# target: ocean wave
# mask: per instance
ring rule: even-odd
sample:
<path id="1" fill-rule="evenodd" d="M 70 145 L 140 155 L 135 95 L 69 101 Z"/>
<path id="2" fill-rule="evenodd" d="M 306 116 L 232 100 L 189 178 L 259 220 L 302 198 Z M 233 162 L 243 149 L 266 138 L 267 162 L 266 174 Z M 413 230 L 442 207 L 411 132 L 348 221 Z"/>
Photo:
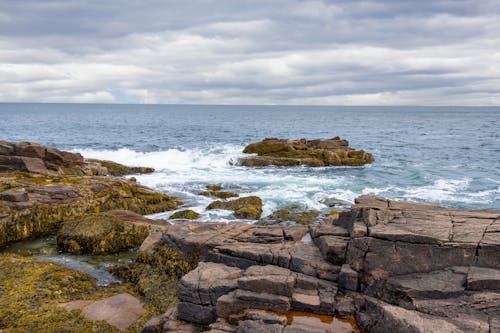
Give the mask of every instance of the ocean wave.
<path id="1" fill-rule="evenodd" d="M 209 184 L 221 184 L 228 190 L 236 192 L 242 196 L 257 195 L 264 201 L 263 216 L 269 215 L 277 209 L 292 205 L 300 205 L 307 209 L 327 211 L 332 202 L 340 202 L 341 207 L 353 203 L 358 195 L 376 195 L 398 200 L 423 201 L 452 206 L 483 206 L 496 201 L 500 192 L 499 182 L 491 182 L 495 187 L 477 186 L 471 178 L 466 177 L 451 179 L 444 178 L 436 179 L 429 183 L 427 174 L 419 168 L 409 169 L 401 176 L 401 166 L 397 164 L 392 167 L 385 164 L 371 166 L 369 169 L 310 168 L 306 167 L 296 168 L 250 168 L 233 165 L 232 162 L 243 156 L 243 146 L 233 145 L 224 145 L 219 147 L 211 147 L 191 149 L 174 148 L 156 152 L 138 152 L 130 149 L 106 150 L 84 149 L 79 151 L 84 157 L 111 160 L 128 165 L 153 167 L 157 171 L 151 174 L 134 175 L 140 183 L 166 193 L 178 196 L 186 203 L 181 209 L 191 208 L 201 214 L 200 221 L 223 221 L 228 222 L 234 219 L 229 211 L 206 211 L 205 207 L 216 198 L 206 197 L 198 194 Z M 167 219 L 173 212 L 154 214 L 154 217 Z"/>

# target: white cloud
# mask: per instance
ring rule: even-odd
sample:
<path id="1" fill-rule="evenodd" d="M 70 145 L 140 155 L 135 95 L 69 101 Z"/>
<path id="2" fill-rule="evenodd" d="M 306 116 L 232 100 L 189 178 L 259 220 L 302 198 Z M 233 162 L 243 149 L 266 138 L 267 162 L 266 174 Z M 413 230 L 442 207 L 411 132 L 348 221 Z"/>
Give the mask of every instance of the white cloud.
<path id="1" fill-rule="evenodd" d="M 245 1 L 181 3 L 164 6 L 146 6 L 131 0 L 121 3 L 91 1 L 85 5 L 56 1 L 44 3 L 27 1 L 20 13 L 17 2 L 7 1 L 0 5 L 0 101 L 61 102 L 111 102 L 136 101 L 149 103 L 271 104 L 434 105 L 500 105 L 500 36 L 500 15 L 498 2 L 443 1 L 421 2 L 389 1 L 341 2 L 283 0 L 259 5 Z"/>

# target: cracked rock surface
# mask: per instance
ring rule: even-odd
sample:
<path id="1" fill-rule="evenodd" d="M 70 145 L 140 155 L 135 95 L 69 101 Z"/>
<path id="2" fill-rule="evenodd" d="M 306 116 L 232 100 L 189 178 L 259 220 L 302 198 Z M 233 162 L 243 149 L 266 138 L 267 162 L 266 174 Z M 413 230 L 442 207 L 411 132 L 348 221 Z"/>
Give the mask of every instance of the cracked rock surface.
<path id="1" fill-rule="evenodd" d="M 498 332 L 500 320 L 500 212 L 451 209 L 429 204 L 391 201 L 380 197 L 362 196 L 351 209 L 341 213 L 338 218 L 309 226 L 257 226 L 240 223 L 180 223 L 168 226 L 164 231 L 160 242 L 181 251 L 196 254 L 200 261 L 199 266 L 182 279 L 177 310 L 177 318 L 201 325 L 198 331 L 223 332 L 326 332 L 325 327 L 316 325 L 299 328 L 285 318 L 295 310 L 317 315 L 353 315 L 361 329 L 370 332 Z"/>

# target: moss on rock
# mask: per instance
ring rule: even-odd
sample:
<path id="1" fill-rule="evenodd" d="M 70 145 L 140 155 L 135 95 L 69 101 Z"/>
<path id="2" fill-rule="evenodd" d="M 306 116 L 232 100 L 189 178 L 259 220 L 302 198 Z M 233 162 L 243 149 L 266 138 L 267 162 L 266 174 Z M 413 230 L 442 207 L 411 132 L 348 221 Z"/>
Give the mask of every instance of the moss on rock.
<path id="1" fill-rule="evenodd" d="M 144 297 L 146 303 L 150 305 L 156 313 L 162 313 L 177 302 L 177 296 L 178 284 L 181 277 L 196 267 L 196 262 L 188 260 L 178 253 L 166 246 L 160 243 L 145 251 L 138 252 L 136 263 L 129 263 L 114 267 L 111 271 L 120 278 L 135 285 L 136 290 Z"/>
<path id="2" fill-rule="evenodd" d="M 0 285 L 0 331 L 7 332 L 120 332 L 116 329 L 103 321 L 92 322 L 84 318 L 79 311 L 67 311 L 58 306 L 58 304 L 80 299 L 93 300 L 100 299 L 124 292 L 135 294 L 129 284 L 115 284 L 105 287 L 96 287 L 94 278 L 84 273 L 62 267 L 46 261 L 12 255 L 0 254 L 0 275 L 3 281 Z M 140 332 L 138 325 L 128 328 L 127 332 Z"/>
<path id="3" fill-rule="evenodd" d="M 295 205 L 279 209 L 268 216 L 263 220 L 268 224 L 290 221 L 306 225 L 313 223 L 316 221 L 319 215 L 319 212 L 315 210 L 304 210 L 302 207 Z"/>
<path id="4" fill-rule="evenodd" d="M 169 219 L 185 219 L 194 220 L 200 217 L 200 214 L 192 210 L 191 210 L 187 209 L 189 210 L 184 210 L 176 212 L 175 213 L 171 215 Z"/>
<path id="5" fill-rule="evenodd" d="M 87 215 L 82 219 L 63 223 L 57 234 L 57 243 L 59 247 L 65 251 L 78 254 L 89 253 L 96 254 L 115 253 L 125 249 L 136 248 L 140 246 L 149 233 L 148 227 L 144 225 L 136 225 L 132 223 L 125 223 L 119 220 L 115 215 L 107 213 Z"/>
<path id="6" fill-rule="evenodd" d="M 239 218 L 248 219 L 259 219 L 262 213 L 262 201 L 259 197 L 255 196 L 250 196 L 228 201 L 215 201 L 208 205 L 206 209 L 209 210 L 214 209 L 218 209 L 229 210 L 233 211 L 235 216 Z"/>
<path id="7" fill-rule="evenodd" d="M 104 167 L 106 167 L 109 175 L 116 176 L 122 176 L 130 174 L 134 174 L 138 173 L 139 174 L 152 173 L 155 171 L 153 168 L 145 167 L 131 167 L 118 163 L 112 161 L 95 159 L 88 159 L 89 162 L 98 163 Z"/>
<path id="8" fill-rule="evenodd" d="M 328 140 L 308 140 L 304 139 L 296 140 L 290 140 L 270 138 L 246 146 L 243 152 L 248 153 L 256 154 L 257 156 L 241 158 L 239 164 L 245 166 L 256 167 L 273 165 L 276 166 L 291 166 L 304 165 L 313 167 L 328 166 L 358 166 L 374 162 L 372 155 L 361 150 L 355 150 L 349 146 L 348 141 L 336 137 Z"/>
<path id="9" fill-rule="evenodd" d="M 130 210 L 140 214 L 149 214 L 167 211 L 176 209 L 181 203 L 175 197 L 171 197 L 122 178 L 108 177 L 78 177 L 47 175 L 41 175 L 20 172 L 0 173 L 0 190 L 5 191 L 27 192 L 28 200 L 23 199 L 16 201 L 0 200 L 0 247 L 10 242 L 22 240 L 52 232 L 63 221 L 76 220 L 90 213 L 104 212 L 109 210 L 122 209 Z"/>

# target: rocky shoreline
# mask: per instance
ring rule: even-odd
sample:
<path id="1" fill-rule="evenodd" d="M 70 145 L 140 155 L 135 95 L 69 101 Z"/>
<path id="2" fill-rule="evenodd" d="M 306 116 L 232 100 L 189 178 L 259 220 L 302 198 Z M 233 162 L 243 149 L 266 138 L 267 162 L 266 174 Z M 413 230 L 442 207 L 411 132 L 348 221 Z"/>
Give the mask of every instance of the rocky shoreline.
<path id="1" fill-rule="evenodd" d="M 124 282 L 120 285 L 97 287 L 90 276 L 43 261 L 4 253 L 0 255 L 0 272 L 4 280 L 0 295 L 0 330 L 41 330 L 65 329 L 69 331 L 186 332 L 331 332 L 333 327 L 335 332 L 500 332 L 500 211 L 477 211 L 447 208 L 429 204 L 394 201 L 378 197 L 360 196 L 351 208 L 331 215 L 317 223 L 307 223 L 318 215 L 300 213 L 296 223 L 260 225 L 237 222 L 226 223 L 178 221 L 174 223 L 151 220 L 139 215 L 175 209 L 182 204 L 178 199 L 141 186 L 132 180 L 111 176 L 105 163 L 84 160 L 81 156 L 29 143 L 0 142 L 0 246 L 58 231 L 58 243 L 61 250 L 76 253 L 113 253 L 126 249 L 139 247 L 135 262 L 115 266 L 111 271 Z M 262 202 L 258 197 L 243 197 L 214 203 L 214 208 L 230 209 L 243 218 L 260 218 Z M 219 194 L 223 188 L 209 187 L 207 195 L 227 199 L 238 195 Z M 29 306 L 22 296 L 29 296 L 41 305 L 24 316 Z M 107 165 L 121 175 L 129 173 L 125 166 L 117 166 L 106 161 Z M 274 220 L 291 220 L 286 210 L 275 214 Z M 184 211 L 180 216 L 189 220 L 195 212 Z M 151 172 L 143 168 L 131 172 Z M 15 281 L 25 281 L 22 289 Z M 16 291 L 7 293 L 5 287 Z"/>

